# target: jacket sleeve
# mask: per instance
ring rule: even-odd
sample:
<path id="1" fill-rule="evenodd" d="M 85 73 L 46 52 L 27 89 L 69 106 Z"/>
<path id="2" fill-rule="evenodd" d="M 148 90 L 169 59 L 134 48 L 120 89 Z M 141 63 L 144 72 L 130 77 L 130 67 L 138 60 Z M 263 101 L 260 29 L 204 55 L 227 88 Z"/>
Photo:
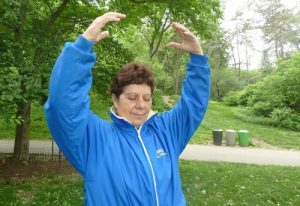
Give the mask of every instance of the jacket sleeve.
<path id="1" fill-rule="evenodd" d="M 180 155 L 190 139 L 199 126 L 201 122 L 204 117 L 207 107 L 209 99 L 210 89 L 210 67 L 208 63 L 208 56 L 205 55 L 191 54 L 191 58 L 187 65 L 186 76 L 182 86 L 181 97 L 175 106 L 169 111 L 162 113 L 161 118 L 162 129 L 167 129 L 170 133 L 167 138 L 167 143 L 173 147 L 178 156 Z"/>
<path id="2" fill-rule="evenodd" d="M 94 66 L 96 57 L 95 53 L 91 49 L 93 43 L 87 40 L 80 35 L 76 42 L 72 43 L 68 42 L 63 49 L 54 66 L 51 76 L 49 90 L 49 96 L 44 108 L 45 109 L 48 126 L 53 137 L 65 156 L 78 171 L 83 175 L 85 168 L 85 161 L 87 153 L 87 125 L 89 120 L 93 115 L 90 110 L 90 100 L 88 95 L 92 82 L 91 68 Z"/>

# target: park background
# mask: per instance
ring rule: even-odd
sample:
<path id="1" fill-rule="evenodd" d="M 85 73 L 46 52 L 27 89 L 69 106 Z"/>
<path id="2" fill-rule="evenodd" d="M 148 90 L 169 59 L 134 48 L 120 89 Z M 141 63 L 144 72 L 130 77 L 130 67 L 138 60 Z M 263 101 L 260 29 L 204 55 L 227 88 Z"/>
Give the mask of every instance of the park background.
<path id="1" fill-rule="evenodd" d="M 300 150 L 300 4 L 299 0 L 291 1 L 269 0 L 265 1 L 251 0 L 235 5 L 234 1 L 203 0 L 183 1 L 169 0 L 80 1 L 70 0 L 21 0 L 17 1 L 0 0 L 0 139 L 10 139 L 15 141 L 12 157 L 1 155 L 4 163 L 20 160 L 25 166 L 30 163 L 29 140 L 47 140 L 51 139 L 44 117 L 43 106 L 47 98 L 49 79 L 54 62 L 66 41 L 74 41 L 95 18 L 107 11 L 117 11 L 127 14 L 126 20 L 106 27 L 110 32 L 111 36 L 93 47 L 97 55 L 97 63 L 93 70 L 93 86 L 90 93 L 92 110 L 105 119 L 109 119 L 108 110 L 111 105 L 108 86 L 112 76 L 123 64 L 133 60 L 150 63 L 155 76 L 154 110 L 161 112 L 171 107 L 179 97 L 182 81 L 185 75 L 185 66 L 189 56 L 183 52 L 169 48 L 168 42 L 180 40 L 169 27 L 172 21 L 181 22 L 198 35 L 211 66 L 211 99 L 206 116 L 190 143 L 195 144 L 212 144 L 211 132 L 214 128 L 231 129 L 248 129 L 251 137 L 250 147 L 268 147 L 280 149 Z M 227 163 L 216 163 L 180 161 L 183 186 L 189 205 L 300 205 L 300 183 L 299 168 L 293 167 L 259 166 Z M 6 178 L 0 186 L 0 205 L 82 205 L 83 192 L 81 179 L 72 172 L 66 175 L 42 174 L 38 173 L 26 178 Z M 2 173 L 6 169 L 1 165 Z"/>

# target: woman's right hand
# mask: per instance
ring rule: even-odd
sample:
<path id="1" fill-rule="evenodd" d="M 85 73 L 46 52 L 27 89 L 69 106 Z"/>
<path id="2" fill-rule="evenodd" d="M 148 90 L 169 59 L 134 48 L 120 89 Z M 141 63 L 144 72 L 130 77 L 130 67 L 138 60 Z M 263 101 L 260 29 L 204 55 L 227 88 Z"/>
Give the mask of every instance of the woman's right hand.
<path id="1" fill-rule="evenodd" d="M 121 20 L 122 19 L 126 18 L 126 15 L 121 13 L 113 12 L 108 12 L 103 15 L 96 18 L 92 23 L 85 31 L 82 36 L 87 39 L 95 43 L 96 43 L 105 38 L 109 36 L 109 32 L 107 31 L 102 31 L 103 27 L 108 23 L 113 22 L 117 22 Z"/>

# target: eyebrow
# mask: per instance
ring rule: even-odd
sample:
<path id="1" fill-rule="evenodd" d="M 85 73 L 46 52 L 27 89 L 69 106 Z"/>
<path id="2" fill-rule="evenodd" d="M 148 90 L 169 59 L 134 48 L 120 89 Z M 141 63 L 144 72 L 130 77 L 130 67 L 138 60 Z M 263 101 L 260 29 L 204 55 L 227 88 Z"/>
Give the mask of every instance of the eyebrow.
<path id="1" fill-rule="evenodd" d="M 140 95 L 138 93 L 132 92 L 127 92 L 129 93 L 125 93 L 125 95 Z M 152 96 L 151 93 L 147 93 L 145 94 L 141 95 L 143 96 L 148 95 Z"/>

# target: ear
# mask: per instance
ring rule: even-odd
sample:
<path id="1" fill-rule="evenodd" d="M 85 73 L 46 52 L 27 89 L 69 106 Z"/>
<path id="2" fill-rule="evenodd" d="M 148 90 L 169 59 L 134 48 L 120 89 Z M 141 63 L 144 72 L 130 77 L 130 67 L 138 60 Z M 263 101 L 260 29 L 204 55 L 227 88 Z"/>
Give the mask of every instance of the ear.
<path id="1" fill-rule="evenodd" d="M 115 108 L 119 107 L 118 106 L 118 99 L 115 94 L 112 94 L 112 101 L 114 105 Z"/>

